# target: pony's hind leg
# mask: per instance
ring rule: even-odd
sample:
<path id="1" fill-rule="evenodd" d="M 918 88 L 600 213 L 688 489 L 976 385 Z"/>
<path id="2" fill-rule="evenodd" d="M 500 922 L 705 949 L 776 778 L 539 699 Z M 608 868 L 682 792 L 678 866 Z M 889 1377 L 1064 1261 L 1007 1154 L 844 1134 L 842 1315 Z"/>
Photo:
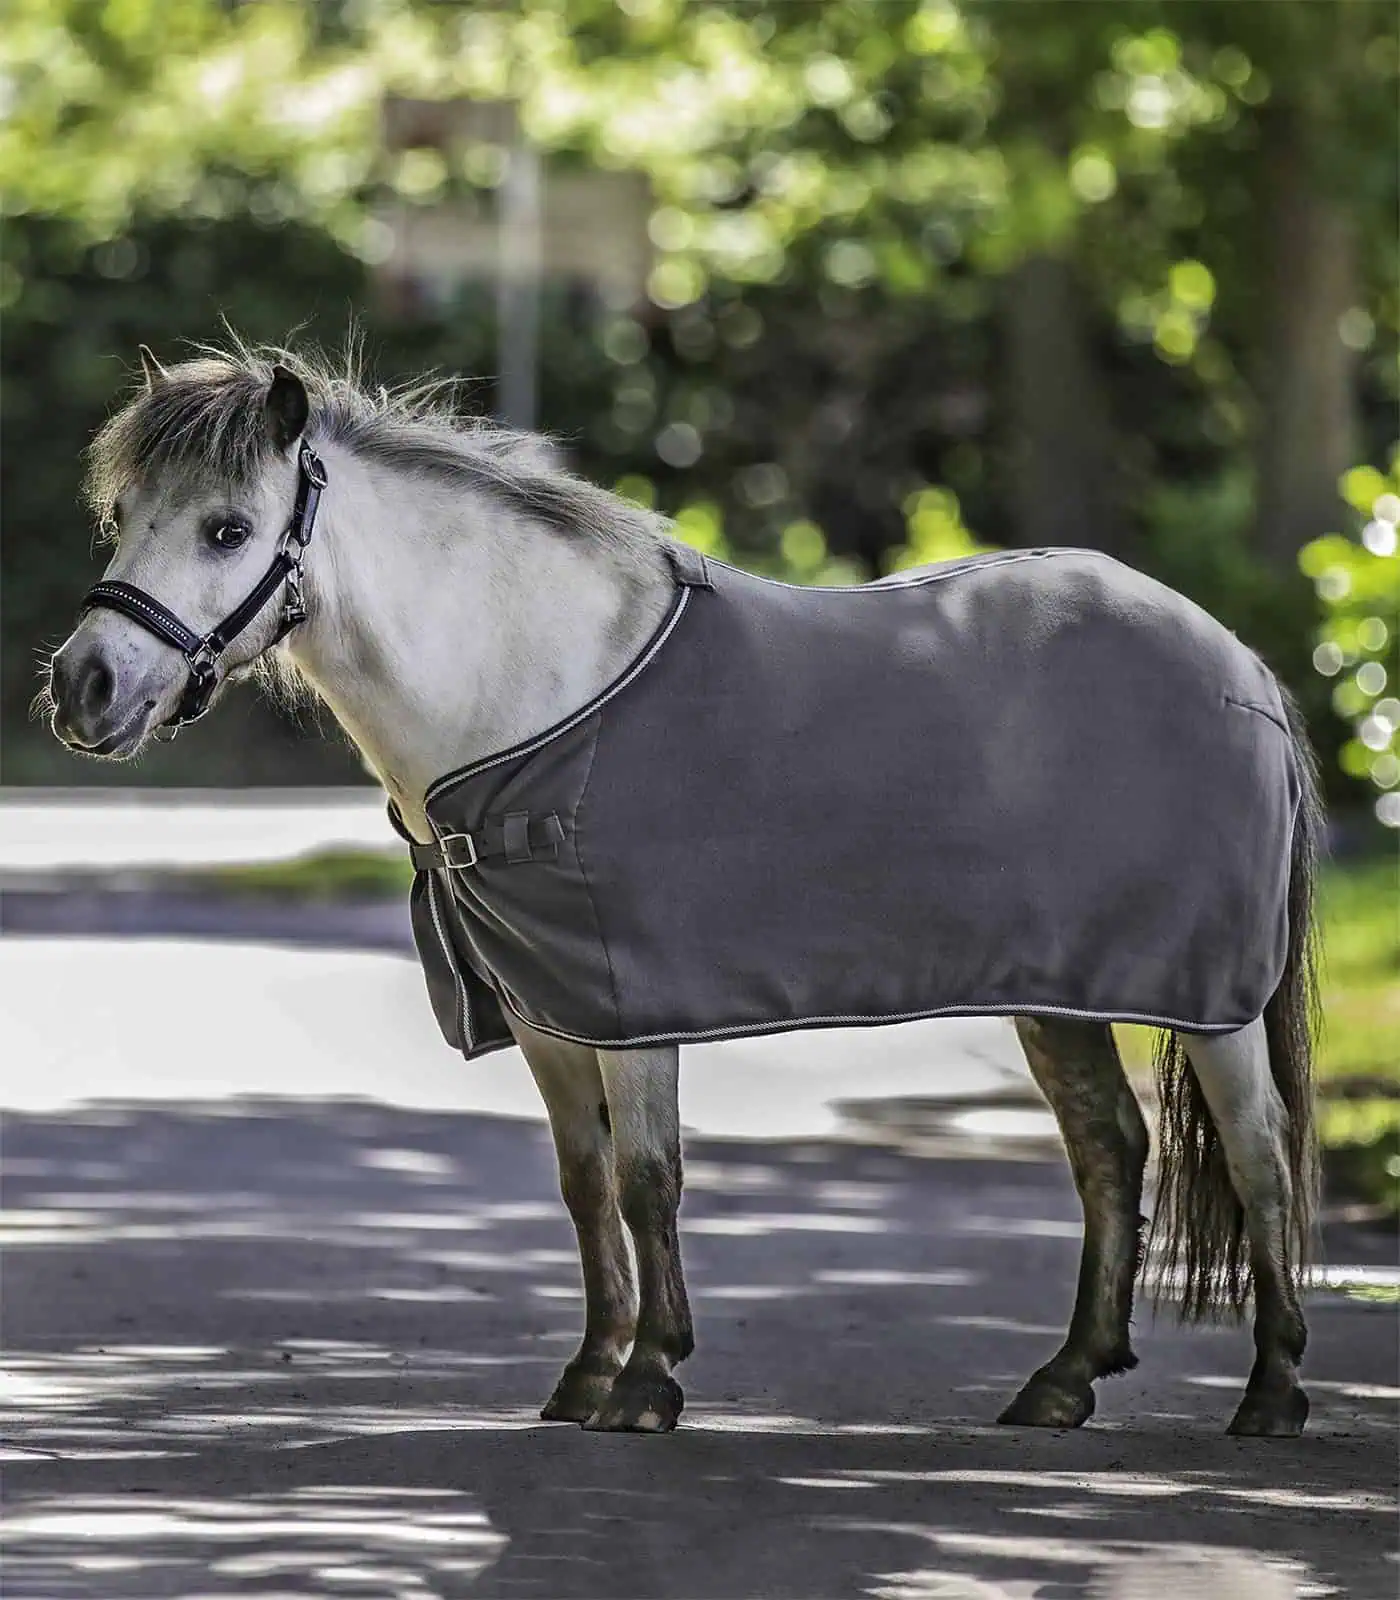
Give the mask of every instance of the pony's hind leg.
<path id="1" fill-rule="evenodd" d="M 1002 1423 L 1065 1428 L 1081 1425 L 1095 1411 L 1093 1381 L 1137 1365 L 1129 1340 L 1133 1287 L 1139 1261 L 1141 1191 L 1149 1138 L 1138 1104 L 1125 1078 L 1110 1027 L 1104 1023 L 1018 1017 L 1016 1027 L 1029 1067 L 1058 1121 L 1084 1212 L 1084 1236 L 1076 1299 L 1066 1339 L 1059 1351 L 1029 1379 L 998 1420 Z"/>
<path id="2" fill-rule="evenodd" d="M 546 1104 L 558 1160 L 561 1192 L 577 1234 L 585 1296 L 585 1327 L 581 1346 L 566 1366 L 541 1415 L 546 1420 L 584 1422 L 605 1402 L 632 1342 L 636 1319 L 636 1301 L 630 1258 L 616 1199 L 613 1147 L 606 1102 L 595 1049 L 551 1038 L 515 1021 L 511 1026 Z"/>
<path id="3" fill-rule="evenodd" d="M 1293 1197 L 1287 1146 L 1288 1115 L 1272 1075 L 1265 1025 L 1259 1018 L 1240 1031 L 1225 1036 L 1181 1036 L 1181 1042 L 1209 1110 L 1244 1215 L 1255 1304 L 1254 1338 L 1256 1357 L 1246 1391 L 1228 1431 L 1235 1435 L 1292 1437 L 1302 1433 L 1310 1405 L 1297 1377 L 1306 1344 L 1306 1325 L 1298 1297 L 1288 1241 Z"/>
<path id="4" fill-rule="evenodd" d="M 682 1185 L 678 1100 L 678 1049 L 671 1045 L 657 1049 L 597 1052 L 612 1123 L 620 1209 L 632 1235 L 637 1260 L 640 1304 L 634 1345 L 630 1356 L 599 1411 L 585 1425 L 593 1430 L 663 1432 L 674 1428 L 685 1401 L 672 1369 L 693 1350 L 692 1324 L 680 1256 L 677 1221 Z"/>

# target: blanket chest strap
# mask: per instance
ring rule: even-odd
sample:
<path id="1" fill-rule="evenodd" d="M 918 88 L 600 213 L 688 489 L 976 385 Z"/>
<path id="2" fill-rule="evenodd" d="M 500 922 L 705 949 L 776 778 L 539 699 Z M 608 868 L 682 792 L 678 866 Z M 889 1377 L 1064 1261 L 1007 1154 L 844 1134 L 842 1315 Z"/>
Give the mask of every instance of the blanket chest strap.
<path id="1" fill-rule="evenodd" d="M 563 825 L 555 812 L 532 818 L 528 812 L 509 813 L 501 821 L 489 821 L 472 833 L 460 832 L 444 834 L 432 844 L 409 843 L 409 852 L 414 868 L 423 871 L 440 869 L 465 870 L 485 861 L 499 861 L 511 865 L 555 859 L 565 836 Z"/>

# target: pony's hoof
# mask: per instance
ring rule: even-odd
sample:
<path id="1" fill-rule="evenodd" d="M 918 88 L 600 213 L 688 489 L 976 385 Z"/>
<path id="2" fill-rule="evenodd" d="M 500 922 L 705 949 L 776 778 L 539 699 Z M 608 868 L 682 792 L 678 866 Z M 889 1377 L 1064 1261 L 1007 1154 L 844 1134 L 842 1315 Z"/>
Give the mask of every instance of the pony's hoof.
<path id="1" fill-rule="evenodd" d="M 617 1366 L 610 1370 L 579 1367 L 571 1363 L 563 1372 L 551 1396 L 539 1413 L 546 1422 L 585 1423 L 606 1404 L 618 1370 Z"/>
<path id="2" fill-rule="evenodd" d="M 1037 1375 L 1030 1380 L 997 1418 L 1002 1425 L 1068 1429 L 1079 1427 L 1094 1414 L 1095 1398 L 1091 1384 L 1069 1386 Z"/>
<path id="3" fill-rule="evenodd" d="M 1239 1437 L 1294 1438 L 1301 1436 L 1309 1413 L 1309 1401 L 1303 1389 L 1296 1386 L 1284 1391 L 1251 1393 L 1247 1392 L 1227 1430 L 1228 1435 Z"/>
<path id="4" fill-rule="evenodd" d="M 625 1370 L 612 1386 L 606 1401 L 583 1425 L 588 1431 L 617 1431 L 647 1433 L 668 1433 L 674 1429 L 684 1405 L 683 1393 L 678 1383 L 669 1376 L 628 1376 Z"/>

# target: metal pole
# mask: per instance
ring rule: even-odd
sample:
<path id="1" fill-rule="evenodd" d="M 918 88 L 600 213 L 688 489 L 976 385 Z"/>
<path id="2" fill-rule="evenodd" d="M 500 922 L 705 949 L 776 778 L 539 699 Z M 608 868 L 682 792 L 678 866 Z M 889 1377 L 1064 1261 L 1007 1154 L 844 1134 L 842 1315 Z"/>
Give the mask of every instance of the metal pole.
<path id="1" fill-rule="evenodd" d="M 537 368 L 541 278 L 541 174 L 539 153 L 517 134 L 508 152 L 506 172 L 499 191 L 497 301 L 498 355 L 498 413 L 507 425 L 523 429 L 535 428 L 537 411 Z"/>

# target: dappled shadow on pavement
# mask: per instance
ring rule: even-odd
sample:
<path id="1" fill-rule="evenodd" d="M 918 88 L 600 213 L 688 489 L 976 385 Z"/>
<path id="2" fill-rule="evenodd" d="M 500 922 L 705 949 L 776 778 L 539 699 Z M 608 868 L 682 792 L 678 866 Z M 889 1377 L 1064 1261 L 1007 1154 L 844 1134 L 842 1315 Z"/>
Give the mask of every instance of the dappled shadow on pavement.
<path id="1" fill-rule="evenodd" d="M 1059 1162 L 913 1159 L 873 1147 L 692 1142 L 683 1229 L 700 1349 L 683 1371 L 690 1408 L 671 1439 L 599 1437 L 535 1420 L 581 1323 L 577 1269 L 543 1128 L 505 1119 L 404 1112 L 366 1103 L 273 1102 L 180 1107 L 97 1106 L 69 1116 L 7 1118 L 4 1342 L 7 1367 L 6 1600 L 180 1596 L 1046 1596 L 1394 1594 L 1394 1309 L 1333 1293 L 1314 1300 L 1310 1436 L 1278 1445 L 1222 1437 L 1249 1362 L 1248 1335 L 1139 1318 L 1142 1368 L 1104 1389 L 1099 1419 L 1078 1435 L 999 1430 L 990 1424 L 1001 1401 L 1056 1344 L 1073 1288 L 1076 1202 Z M 1356 1235 L 1331 1240 L 1331 1259 L 1388 1259 L 1389 1243 Z"/>

